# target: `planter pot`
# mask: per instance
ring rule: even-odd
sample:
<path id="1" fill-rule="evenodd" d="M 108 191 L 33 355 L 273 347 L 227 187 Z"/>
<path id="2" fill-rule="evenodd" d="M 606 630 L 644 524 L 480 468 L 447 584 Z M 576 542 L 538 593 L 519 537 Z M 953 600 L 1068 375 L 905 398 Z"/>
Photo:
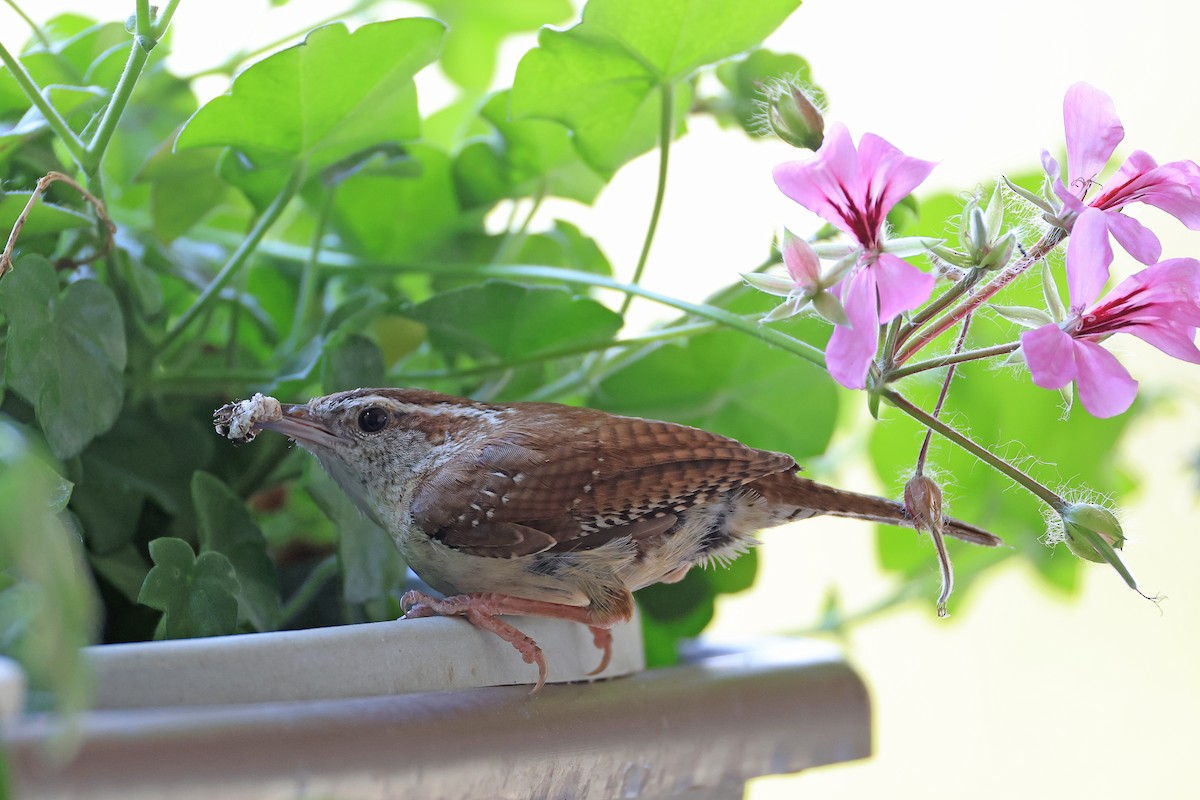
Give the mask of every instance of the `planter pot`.
<path id="1" fill-rule="evenodd" d="M 509 645 L 456 619 L 420 619 L 322 630 L 93 648 L 101 706 L 79 720 L 80 747 L 73 760 L 57 766 L 45 756 L 56 722 L 38 714 L 8 720 L 2 734 L 17 794 L 24 798 L 318 798 L 685 798 L 696 800 L 740 797 L 746 779 L 865 757 L 870 753 L 870 707 L 865 687 L 833 646 L 806 640 L 761 640 L 691 648 L 687 663 L 668 669 L 641 671 L 640 635 L 635 624 L 615 630 L 614 660 L 605 674 L 625 676 L 581 686 L 561 683 L 584 677 L 598 657 L 586 629 L 560 621 L 515 619 L 516 624 L 544 645 L 554 683 L 531 697 L 527 686 L 537 674 Z"/>

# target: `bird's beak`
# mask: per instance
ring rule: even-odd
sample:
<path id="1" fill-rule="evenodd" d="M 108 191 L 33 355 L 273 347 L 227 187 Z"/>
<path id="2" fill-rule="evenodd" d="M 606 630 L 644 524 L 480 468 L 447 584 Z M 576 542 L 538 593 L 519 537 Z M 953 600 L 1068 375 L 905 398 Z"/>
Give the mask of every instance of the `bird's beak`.
<path id="1" fill-rule="evenodd" d="M 282 416 L 280 420 L 257 422 L 256 427 L 281 433 L 304 445 L 312 445 L 324 448 L 331 448 L 338 442 L 338 438 L 308 406 L 303 404 L 281 404 Z"/>

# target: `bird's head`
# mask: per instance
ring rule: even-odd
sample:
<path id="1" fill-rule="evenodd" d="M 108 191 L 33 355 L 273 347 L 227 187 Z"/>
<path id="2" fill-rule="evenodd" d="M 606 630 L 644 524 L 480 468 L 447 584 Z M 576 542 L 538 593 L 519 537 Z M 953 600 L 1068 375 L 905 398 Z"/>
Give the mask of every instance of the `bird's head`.
<path id="1" fill-rule="evenodd" d="M 424 475 L 435 468 L 449 454 L 465 444 L 480 419 L 498 413 L 496 409 L 468 400 L 423 390 L 386 388 L 382 389 L 358 389 L 315 398 L 304 404 L 281 404 L 279 414 L 252 419 L 250 431 L 269 430 L 284 434 L 312 453 L 362 512 L 387 529 L 395 528 L 390 515 L 398 513 L 403 499 Z"/>

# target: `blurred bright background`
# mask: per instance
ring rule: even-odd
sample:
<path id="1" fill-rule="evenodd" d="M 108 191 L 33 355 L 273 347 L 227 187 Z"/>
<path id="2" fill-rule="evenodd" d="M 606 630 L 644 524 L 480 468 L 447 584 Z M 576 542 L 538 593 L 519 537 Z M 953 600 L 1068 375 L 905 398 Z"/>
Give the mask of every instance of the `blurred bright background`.
<path id="1" fill-rule="evenodd" d="M 1127 563 L 1147 593 L 1167 596 L 1160 609 L 1136 596 L 1108 567 L 1087 565 L 1080 596 L 1065 602 L 1013 562 L 995 571 L 968 595 L 952 598 L 950 620 L 937 619 L 933 600 L 879 616 L 851 630 L 846 652 L 870 685 L 876 716 L 875 756 L 868 761 L 755 783 L 751 798 L 966 797 L 1184 797 L 1195 791 L 1200 711 L 1200 523 L 1200 371 L 1131 342 L 1112 342 L 1156 406 L 1127 438 L 1125 455 L 1141 486 L 1124 506 Z M 1002 5 L 923 0 L 900 3 L 809 0 L 766 45 L 805 56 L 831 100 L 829 119 L 846 122 L 855 136 L 874 131 L 915 156 L 941 162 L 924 189 L 962 189 L 1003 172 L 1034 169 L 1041 148 L 1062 148 L 1062 93 L 1074 81 L 1087 80 L 1111 94 L 1127 130 L 1119 155 L 1143 148 L 1161 161 L 1200 157 L 1200 96 L 1192 85 L 1200 69 L 1195 47 L 1200 8 L 1161 0 L 1138 3 L 1013 0 Z M 695 300 L 761 261 L 772 233 L 785 224 L 804 229 L 813 218 L 777 193 L 769 169 L 797 152 L 775 141 L 749 142 L 703 118 L 674 149 L 664 215 L 644 283 Z M 756 589 L 722 601 L 712 632 L 723 635 L 780 633 L 813 623 L 828 585 L 836 582 L 849 609 L 868 607 L 887 590 L 868 524 L 820 520 L 766 534 Z M 184 0 L 175 19 L 174 65 L 183 75 L 203 71 L 245 46 L 296 32 L 342 8 L 325 0 L 296 0 L 275 11 L 263 0 Z M 546 205 L 539 216 L 584 219 L 623 278 L 631 274 L 651 204 L 656 160 L 651 155 L 626 166 L 592 209 Z M 862 460 L 844 457 L 865 445 L 866 410 L 852 399 L 842 434 L 835 438 L 836 472 L 821 476 L 858 491 L 878 488 Z M 1136 214 L 1158 231 L 1167 256 L 1200 256 L 1200 236 L 1150 208 Z M 126 0 L 91 0 L 86 11 L 96 18 L 123 19 L 133 8 Z M 39 20 L 86 5 L 65 0 L 35 0 L 24 7 Z M 13 48 L 27 37 L 21 21 L 0 5 L 0 36 Z M 511 47 L 497 79 L 508 83 L 522 47 Z M 430 75 L 421 104 L 437 104 L 440 84 Z M 223 78 L 205 78 L 198 88 L 207 95 L 224 90 Z M 1120 253 L 1113 273 L 1123 277 L 1135 265 Z M 1012 490 L 997 478 L 996 492 Z"/>

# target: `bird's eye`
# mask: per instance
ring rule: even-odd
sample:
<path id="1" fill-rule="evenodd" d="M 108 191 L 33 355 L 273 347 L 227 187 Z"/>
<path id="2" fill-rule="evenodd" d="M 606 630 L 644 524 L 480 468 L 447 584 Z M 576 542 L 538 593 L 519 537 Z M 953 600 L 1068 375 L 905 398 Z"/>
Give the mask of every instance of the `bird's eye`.
<path id="1" fill-rule="evenodd" d="M 377 407 L 369 407 L 360 412 L 358 419 L 358 424 L 361 430 L 366 433 L 375 433 L 380 431 L 388 424 L 388 413 L 384 409 Z"/>

